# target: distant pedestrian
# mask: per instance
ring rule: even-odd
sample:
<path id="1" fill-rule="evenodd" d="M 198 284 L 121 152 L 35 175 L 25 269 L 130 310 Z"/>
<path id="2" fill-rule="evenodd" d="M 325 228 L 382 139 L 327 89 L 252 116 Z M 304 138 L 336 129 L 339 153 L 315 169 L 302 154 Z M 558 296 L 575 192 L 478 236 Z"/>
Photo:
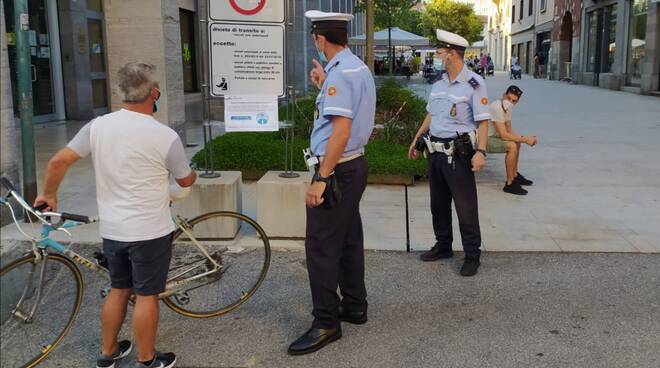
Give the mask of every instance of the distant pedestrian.
<path id="1" fill-rule="evenodd" d="M 534 69 L 534 78 L 538 78 L 539 77 L 540 59 L 538 52 L 536 53 L 535 54 L 533 59 Z"/>
<path id="2" fill-rule="evenodd" d="M 487 69 L 488 65 L 488 60 L 485 54 L 483 53 L 481 53 L 480 64 L 480 72 L 481 76 L 485 78 L 486 76 Z"/>

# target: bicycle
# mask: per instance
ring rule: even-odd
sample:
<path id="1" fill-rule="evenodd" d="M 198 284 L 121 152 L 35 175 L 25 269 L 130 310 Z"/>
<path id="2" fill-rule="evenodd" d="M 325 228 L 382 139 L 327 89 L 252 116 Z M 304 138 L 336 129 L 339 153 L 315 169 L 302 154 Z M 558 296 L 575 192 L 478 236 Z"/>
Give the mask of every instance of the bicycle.
<path id="1" fill-rule="evenodd" d="M 95 253 L 96 262 L 92 261 L 51 238 L 51 233 L 64 232 L 72 239 L 70 229 L 85 224 L 96 222 L 96 218 L 66 213 L 42 212 L 44 207 L 34 208 L 25 201 L 4 176 L 0 181 L 9 193 L 0 198 L 0 203 L 8 206 L 13 220 L 20 232 L 31 241 L 32 248 L 28 254 L 8 263 L 0 269 L 0 355 L 3 361 L 22 367 L 34 367 L 45 359 L 64 338 L 70 330 L 81 307 L 84 286 L 82 274 L 76 263 L 110 281 L 103 254 Z M 165 291 L 158 296 L 168 308 L 186 317 L 205 318 L 218 316 L 231 312 L 247 301 L 263 283 L 270 265 L 271 251 L 268 237 L 258 223 L 249 217 L 237 212 L 220 211 L 203 214 L 190 220 L 172 214 L 175 225 L 172 258 Z M 42 225 L 40 238 L 34 238 L 23 230 L 9 201 L 11 197 L 28 214 L 28 218 L 34 217 Z M 233 220 L 239 229 L 234 237 L 208 236 L 208 230 Z M 106 297 L 109 287 L 101 289 L 101 297 Z M 51 222 L 52 217 L 59 218 L 58 223 Z M 64 322 L 63 326 L 53 326 Z"/>

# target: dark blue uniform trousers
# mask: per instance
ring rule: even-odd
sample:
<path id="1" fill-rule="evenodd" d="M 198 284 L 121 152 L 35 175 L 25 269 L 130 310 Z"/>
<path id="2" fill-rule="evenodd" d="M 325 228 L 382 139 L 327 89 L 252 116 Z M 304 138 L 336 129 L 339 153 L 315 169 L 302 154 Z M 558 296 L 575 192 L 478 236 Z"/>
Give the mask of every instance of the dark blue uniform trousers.
<path id="1" fill-rule="evenodd" d="M 448 163 L 447 156 L 442 153 L 434 153 L 429 156 L 429 169 L 431 209 L 434 231 L 437 243 L 441 250 L 451 251 L 453 239 L 452 226 L 452 211 L 451 207 L 452 199 L 456 208 L 463 247 L 466 257 L 480 257 L 481 238 L 479 222 L 477 193 L 475 177 L 472 171 L 471 157 L 465 156 L 455 156 L 452 164 Z"/>
<path id="2" fill-rule="evenodd" d="M 359 204 L 367 183 L 368 166 L 364 156 L 336 165 L 335 174 L 343 197 L 338 205 L 330 209 L 323 205 L 307 209 L 305 251 L 313 304 L 314 328 L 334 328 L 339 325 L 338 308 L 340 304 L 354 311 L 366 311 L 367 305 L 364 275 L 363 229 L 359 209 Z M 342 296 L 341 303 L 337 291 L 338 285 Z"/>

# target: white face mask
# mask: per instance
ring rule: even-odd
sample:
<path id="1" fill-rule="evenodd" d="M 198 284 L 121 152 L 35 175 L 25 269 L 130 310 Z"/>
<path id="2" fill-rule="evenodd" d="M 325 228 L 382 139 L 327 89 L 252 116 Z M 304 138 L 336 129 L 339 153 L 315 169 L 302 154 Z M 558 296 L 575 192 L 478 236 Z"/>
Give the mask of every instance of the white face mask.
<path id="1" fill-rule="evenodd" d="M 510 100 L 506 99 L 505 98 L 502 102 L 502 105 L 505 111 L 511 111 L 514 106 L 514 105 Z"/>

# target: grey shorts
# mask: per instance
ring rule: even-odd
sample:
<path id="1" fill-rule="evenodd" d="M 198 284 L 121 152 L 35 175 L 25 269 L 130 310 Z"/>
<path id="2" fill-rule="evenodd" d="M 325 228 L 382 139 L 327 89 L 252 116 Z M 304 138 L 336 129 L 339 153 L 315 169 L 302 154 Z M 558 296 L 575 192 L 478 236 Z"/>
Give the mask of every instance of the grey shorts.
<path id="1" fill-rule="evenodd" d="M 164 291 L 172 253 L 172 233 L 160 238 L 150 240 L 133 242 L 125 242 L 103 239 L 103 250 L 108 262 L 112 289 L 132 289 L 138 295 L 145 296 L 156 295 Z"/>

